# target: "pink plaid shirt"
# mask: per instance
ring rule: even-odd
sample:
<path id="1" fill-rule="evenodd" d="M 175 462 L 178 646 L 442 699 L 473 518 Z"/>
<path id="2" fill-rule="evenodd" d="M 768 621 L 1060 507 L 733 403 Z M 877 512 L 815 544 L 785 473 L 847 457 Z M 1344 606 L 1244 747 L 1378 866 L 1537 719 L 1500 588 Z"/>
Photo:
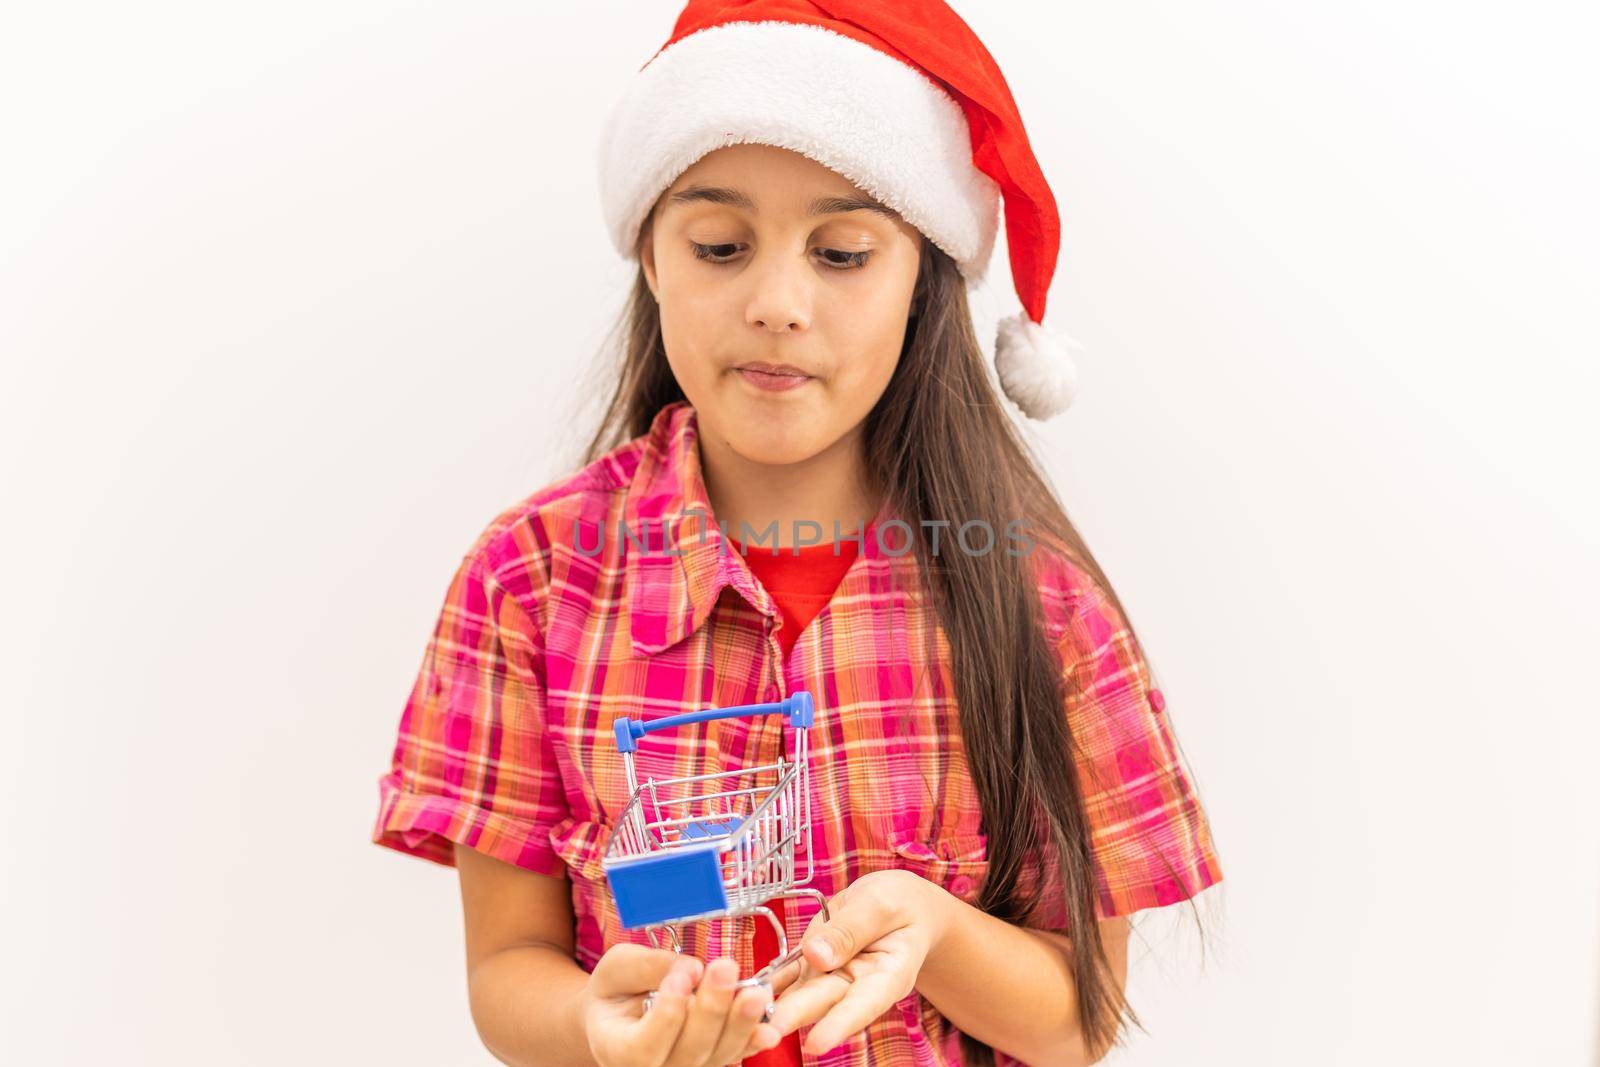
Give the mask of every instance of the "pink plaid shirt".
<path id="1" fill-rule="evenodd" d="M 401 719 L 371 840 L 449 866 L 456 842 L 536 872 L 570 878 L 578 964 L 587 971 L 617 941 L 649 942 L 644 932 L 622 929 L 601 864 L 609 829 L 629 798 L 611 723 L 778 699 L 803 688 L 815 698 L 816 725 L 810 732 L 815 887 L 828 897 L 873 869 L 904 867 L 974 903 L 987 863 L 977 795 L 967 770 L 944 633 L 914 584 L 917 564 L 899 528 L 876 534 L 894 516 L 884 509 L 864 530 L 858 558 L 785 659 L 774 632 L 783 622 L 777 605 L 714 524 L 699 462 L 694 408 L 682 401 L 661 409 L 648 432 L 499 513 L 477 538 L 456 571 Z M 1159 691 L 1116 611 L 1085 573 L 1051 553 L 1033 552 L 1048 633 L 1082 695 L 1063 708 L 1075 737 L 1090 823 L 1098 913 L 1104 918 L 1185 900 L 1222 878 L 1207 824 L 1177 752 Z M 641 738 L 636 758 L 640 781 L 763 765 L 788 748 L 781 716 L 717 720 Z M 936 1067 L 961 1063 L 955 1028 L 914 991 L 850 1041 L 805 1063 L 830 1067 Z M 752 972 L 753 920 L 688 924 L 683 949 L 705 959 L 728 954 Z M 1049 875 L 1041 928 L 1066 930 L 1059 887 Z M 789 903 L 787 936 L 799 938 L 817 907 L 805 898 Z M 649 543 L 644 551 L 618 532 L 624 527 Z"/>

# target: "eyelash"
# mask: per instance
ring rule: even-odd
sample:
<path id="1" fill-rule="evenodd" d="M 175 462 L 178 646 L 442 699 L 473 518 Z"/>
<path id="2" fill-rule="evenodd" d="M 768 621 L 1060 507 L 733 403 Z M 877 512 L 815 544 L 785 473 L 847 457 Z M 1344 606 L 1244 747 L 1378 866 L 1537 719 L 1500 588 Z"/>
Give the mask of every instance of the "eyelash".
<path id="1" fill-rule="evenodd" d="M 837 253 L 848 257 L 843 263 L 832 260 L 827 260 L 831 269 L 844 270 L 861 269 L 866 265 L 871 255 L 871 251 L 849 252 L 833 249 L 824 249 L 820 251 Z M 689 241 L 692 252 L 696 258 L 718 265 L 726 265 L 730 260 L 712 258 L 711 250 L 737 247 L 735 243 L 717 244 L 703 244 Z"/>

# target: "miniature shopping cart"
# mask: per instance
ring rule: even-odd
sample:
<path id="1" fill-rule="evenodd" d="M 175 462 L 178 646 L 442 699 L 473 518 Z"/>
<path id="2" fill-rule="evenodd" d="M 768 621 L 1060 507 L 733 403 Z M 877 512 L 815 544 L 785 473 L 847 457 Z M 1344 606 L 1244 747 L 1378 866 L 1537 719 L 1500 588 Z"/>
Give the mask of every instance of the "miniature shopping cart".
<path id="1" fill-rule="evenodd" d="M 763 915 L 777 931 L 778 956 L 739 986 L 761 984 L 801 955 L 798 946 L 790 950 L 783 925 L 765 904 L 776 898 L 809 897 L 817 901 L 826 922 L 827 905 L 822 893 L 805 887 L 813 876 L 807 736 L 815 715 L 811 693 L 799 690 L 782 701 L 704 710 L 647 721 L 624 718 L 614 724 L 618 749 L 623 758 L 630 798 L 613 830 L 602 862 L 622 924 L 629 929 L 645 928 L 653 945 L 660 947 L 657 930 L 667 928 L 673 951 L 681 951 L 680 923 Z M 717 719 L 782 714 L 797 733 L 792 758 L 761 766 L 678 778 L 637 780 L 633 758 L 640 738 L 648 733 Z"/>

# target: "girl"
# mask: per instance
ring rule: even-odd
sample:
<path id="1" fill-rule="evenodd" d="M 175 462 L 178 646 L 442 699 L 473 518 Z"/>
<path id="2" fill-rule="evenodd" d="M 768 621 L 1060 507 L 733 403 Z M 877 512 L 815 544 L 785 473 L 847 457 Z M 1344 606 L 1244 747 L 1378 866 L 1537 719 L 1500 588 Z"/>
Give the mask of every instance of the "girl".
<path id="1" fill-rule="evenodd" d="M 693 3 L 609 119 L 602 138 L 602 195 L 611 238 L 640 268 L 626 316 L 624 360 L 583 468 L 504 510 L 483 529 L 458 566 L 402 719 L 372 839 L 460 871 L 472 1016 L 485 1045 L 507 1064 L 677 1067 L 793 1063 L 888 1067 L 992 1063 L 1087 1064 L 1104 1056 L 1134 1015 L 1123 997 L 1129 914 L 1189 899 L 1222 877 L 1206 822 L 1139 643 L 1113 590 L 1047 484 L 985 373 L 964 290 L 984 274 L 1004 196 L 1009 260 L 1025 314 L 1002 323 L 996 358 L 1004 392 L 1035 418 L 1061 411 L 1073 394 L 1067 352 L 1039 324 L 1059 241 L 1055 208 L 1000 72 L 970 30 L 943 3 Z M 774 955 L 758 923 L 731 920 L 687 925 L 681 956 L 621 927 L 600 861 L 628 792 L 611 728 L 614 720 L 776 700 L 802 688 L 817 701 L 811 743 L 814 879 L 831 912 L 794 898 L 781 920 L 804 954 L 766 986 L 734 987 Z M 780 717 L 720 720 L 641 738 L 636 758 L 641 781 L 770 764 L 794 742 Z"/>

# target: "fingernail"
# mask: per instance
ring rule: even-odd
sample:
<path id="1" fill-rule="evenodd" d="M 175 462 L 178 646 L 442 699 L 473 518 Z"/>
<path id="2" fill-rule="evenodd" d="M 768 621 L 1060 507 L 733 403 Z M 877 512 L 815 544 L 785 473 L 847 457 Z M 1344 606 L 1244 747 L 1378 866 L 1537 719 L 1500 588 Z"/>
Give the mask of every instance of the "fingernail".
<path id="1" fill-rule="evenodd" d="M 825 942 L 818 942 L 817 955 L 823 966 L 830 967 L 834 965 L 835 957 L 833 949 Z"/>
<path id="2" fill-rule="evenodd" d="M 668 975 L 662 987 L 665 992 L 674 995 L 687 995 L 691 989 L 691 981 L 688 975 L 682 969 L 674 968 Z"/>

